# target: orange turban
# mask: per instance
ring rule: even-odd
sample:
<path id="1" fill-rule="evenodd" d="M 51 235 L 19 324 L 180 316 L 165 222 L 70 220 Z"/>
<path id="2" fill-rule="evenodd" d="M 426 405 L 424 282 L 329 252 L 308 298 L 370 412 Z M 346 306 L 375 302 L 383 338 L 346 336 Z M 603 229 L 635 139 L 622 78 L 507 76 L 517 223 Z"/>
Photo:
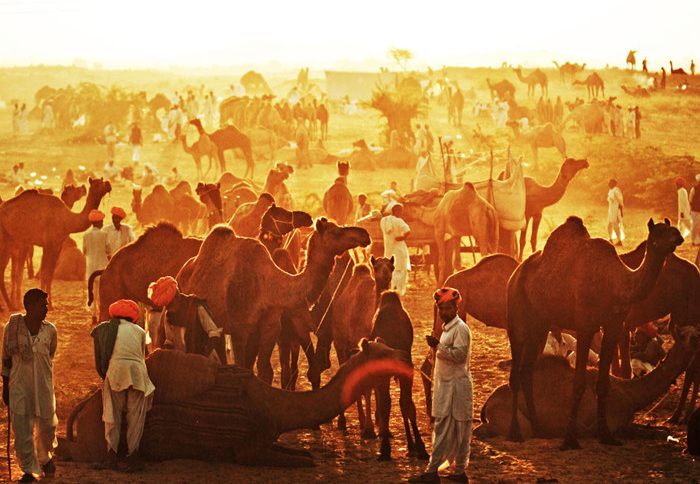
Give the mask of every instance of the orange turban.
<path id="1" fill-rule="evenodd" d="M 140 311 L 138 306 L 135 302 L 131 300 L 121 299 L 111 304 L 109 308 L 109 313 L 111 318 L 129 318 L 133 322 L 137 321 L 140 315 Z"/>
<path id="2" fill-rule="evenodd" d="M 444 287 L 437 290 L 434 294 L 434 299 L 436 300 L 436 304 L 438 305 L 449 302 L 454 300 L 458 303 L 461 298 L 459 291 L 453 288 L 448 287 Z"/>
<path id="3" fill-rule="evenodd" d="M 89 212 L 88 218 L 89 222 L 97 222 L 101 221 L 105 218 L 105 214 L 99 210 L 94 209 Z"/>
<path id="4" fill-rule="evenodd" d="M 113 206 L 111 210 L 111 214 L 119 217 L 123 219 L 126 218 L 127 215 L 124 209 L 120 207 L 116 206 Z"/>
<path id="5" fill-rule="evenodd" d="M 677 188 L 682 188 L 680 187 L 687 188 L 687 184 L 686 180 L 682 177 L 677 177 L 675 180 L 675 184 Z"/>
<path id="6" fill-rule="evenodd" d="M 174 298 L 178 291 L 178 285 L 176 280 L 170 276 L 165 276 L 160 278 L 156 281 L 151 283 L 148 288 L 148 296 L 156 306 L 163 307 L 169 304 Z"/>

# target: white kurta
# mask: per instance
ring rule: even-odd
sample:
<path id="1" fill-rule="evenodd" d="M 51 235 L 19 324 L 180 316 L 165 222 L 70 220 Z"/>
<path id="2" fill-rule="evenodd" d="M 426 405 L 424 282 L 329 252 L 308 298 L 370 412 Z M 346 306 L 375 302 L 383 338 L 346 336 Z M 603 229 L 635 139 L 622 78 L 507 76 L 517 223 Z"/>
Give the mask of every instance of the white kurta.
<path id="1" fill-rule="evenodd" d="M 678 196 L 678 226 L 679 230 L 683 230 L 684 227 L 690 230 L 691 212 L 689 198 L 687 188 L 681 187 L 677 190 Z"/>
<path id="2" fill-rule="evenodd" d="M 107 242 L 109 250 L 109 257 L 113 256 L 120 248 L 135 240 L 135 236 L 130 226 L 126 224 L 122 223 L 118 231 L 113 225 L 106 225 L 102 230 L 107 234 Z"/>
<path id="3" fill-rule="evenodd" d="M 624 206 L 622 193 L 619 187 L 615 187 L 609 190 L 607 198 L 609 206 L 608 215 L 608 223 L 618 223 L 622 221 L 622 215 L 621 208 Z"/>
<path id="4" fill-rule="evenodd" d="M 471 334 L 467 324 L 457 316 L 451 321 L 443 325 L 444 329 L 436 350 L 434 377 L 434 387 L 432 416 L 437 418 L 450 416 L 457 420 L 473 420 L 473 397 L 472 378 L 469 366 L 471 346 Z"/>
<path id="5" fill-rule="evenodd" d="M 383 235 L 384 245 L 384 256 L 389 258 L 394 256 L 394 271 L 392 275 L 392 288 L 402 296 L 406 293 L 408 276 L 408 272 L 411 268 L 409 254 L 407 245 L 405 241 L 397 241 L 395 237 L 401 237 L 408 233 L 410 229 L 407 223 L 402 218 L 390 215 L 383 218 L 380 223 Z"/>
<path id="6" fill-rule="evenodd" d="M 89 278 L 93 272 L 104 269 L 108 262 L 109 249 L 107 232 L 93 226 L 90 230 L 85 233 L 83 237 L 83 251 L 86 257 L 86 278 Z"/>

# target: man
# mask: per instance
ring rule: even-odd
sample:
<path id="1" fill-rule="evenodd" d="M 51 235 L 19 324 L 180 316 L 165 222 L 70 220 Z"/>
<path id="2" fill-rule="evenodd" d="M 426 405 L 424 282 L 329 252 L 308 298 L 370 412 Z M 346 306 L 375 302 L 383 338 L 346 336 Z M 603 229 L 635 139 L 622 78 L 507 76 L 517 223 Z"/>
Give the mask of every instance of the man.
<path id="1" fill-rule="evenodd" d="M 416 130 L 415 139 L 416 139 L 414 147 L 414 153 L 417 155 L 423 151 L 427 149 L 427 134 L 425 129 L 419 124 L 416 124 Z"/>
<path id="2" fill-rule="evenodd" d="M 678 221 L 677 226 L 684 238 L 691 230 L 691 210 L 687 188 L 687 181 L 682 177 L 677 177 L 675 180 L 675 185 L 677 190 L 678 200 Z"/>
<path id="3" fill-rule="evenodd" d="M 83 235 L 83 251 L 86 257 L 86 277 L 89 281 L 90 276 L 96 271 L 103 270 L 108 263 L 109 249 L 107 233 L 102 230 L 105 214 L 98 210 L 91 210 L 89 214 L 88 219 L 93 227 Z M 99 276 L 94 279 L 94 299 L 90 309 L 93 325 L 97 324 L 97 319 L 99 315 L 99 284 L 100 278 Z"/>
<path id="4" fill-rule="evenodd" d="M 433 434 L 432 454 L 425 473 L 408 481 L 414 483 L 439 484 L 438 469 L 446 459 L 450 465 L 450 475 L 446 478 L 454 482 L 469 483 L 465 472 L 468 461 L 473 419 L 473 398 L 472 379 L 469 367 L 471 344 L 471 334 L 467 325 L 456 314 L 461 295 L 456 289 L 445 287 L 436 291 L 434 295 L 438 314 L 443 323 L 443 331 L 439 340 L 431 335 L 426 336 L 427 344 L 435 350 L 434 386 L 432 415 L 435 419 Z"/>
<path id="5" fill-rule="evenodd" d="M 53 476 L 56 470 L 51 454 L 56 445 L 55 433 L 58 421 L 55 412 L 55 399 L 53 383 L 53 359 L 57 346 L 57 330 L 53 324 L 44 320 L 48 311 L 48 293 L 35 288 L 25 292 L 24 299 L 25 315 L 13 314 L 5 326 L 3 334 L 2 362 L 3 400 L 9 409 L 15 436 L 15 450 L 23 475 L 19 482 L 36 482 L 35 474 L 43 474 L 48 477 Z"/>
<path id="6" fill-rule="evenodd" d="M 107 150 L 108 161 L 114 161 L 115 157 L 115 148 L 117 141 L 117 132 L 114 123 L 110 120 L 104 129 L 104 133 L 106 146 Z"/>
<path id="7" fill-rule="evenodd" d="M 700 244 L 700 173 L 695 176 L 696 184 L 691 189 L 689 195 L 691 222 L 691 235 L 690 233 L 692 247 Z"/>
<path id="8" fill-rule="evenodd" d="M 117 165 L 113 159 L 107 162 L 104 166 L 103 170 L 105 178 L 111 181 L 115 181 L 117 177 L 121 176 L 123 169 Z"/>
<path id="9" fill-rule="evenodd" d="M 140 151 L 142 144 L 142 132 L 137 122 L 133 122 L 130 137 L 130 143 L 132 146 L 132 162 L 140 162 Z"/>
<path id="10" fill-rule="evenodd" d="M 121 222 L 126 217 L 126 213 L 124 209 L 115 205 L 111 210 L 113 224 L 107 226 L 102 229 L 107 235 L 107 241 L 109 250 L 108 255 L 108 259 L 112 257 L 120 248 L 135 240 L 135 236 L 130 226 Z"/>
<path id="11" fill-rule="evenodd" d="M 408 272 L 411 269 L 408 248 L 405 241 L 410 236 L 410 228 L 406 222 L 402 219 L 403 206 L 396 202 L 392 202 L 388 208 L 392 214 L 381 219 L 380 226 L 382 231 L 384 244 L 384 257 L 390 258 L 394 256 L 394 270 L 392 278 L 392 285 L 391 289 L 396 290 L 401 297 L 405 295 L 408 276 Z"/>
<path id="12" fill-rule="evenodd" d="M 110 321 L 102 323 L 93 330 L 91 334 L 94 338 L 95 360 L 97 371 L 104 380 L 103 391 L 103 420 L 105 424 L 105 436 L 108 452 L 107 460 L 103 464 L 105 468 L 116 469 L 123 411 L 126 406 L 127 420 L 127 470 L 134 471 L 143 469 L 143 465 L 136 455 L 140 444 L 147 411 L 151 409 L 155 387 L 149 378 L 145 361 L 146 336 L 144 330 L 136 324 L 140 315 L 139 307 L 134 301 L 121 299 L 109 306 Z"/>
<path id="13" fill-rule="evenodd" d="M 642 326 L 638 327 L 635 331 L 632 344 L 630 350 L 630 361 L 632 372 L 634 377 L 640 377 L 652 371 L 665 355 L 665 351 L 663 348 L 663 342 L 658 335 L 658 330 L 652 321 Z"/>
<path id="14" fill-rule="evenodd" d="M 609 205 L 608 218 L 608 231 L 610 243 L 613 243 L 614 238 L 618 239 L 615 245 L 622 246 L 622 241 L 624 238 L 624 233 L 622 223 L 624 206 L 622 193 L 617 186 L 617 181 L 614 179 L 610 179 L 608 184 L 609 188 L 608 197 L 607 197 Z"/>
<path id="15" fill-rule="evenodd" d="M 371 206 L 367 202 L 367 195 L 361 192 L 358 196 L 358 206 L 356 209 L 355 218 L 355 222 L 365 217 L 369 216 L 371 210 Z"/>
<path id="16" fill-rule="evenodd" d="M 434 146 L 435 139 L 433 134 L 430 130 L 429 125 L 426 124 L 425 126 L 424 124 L 426 143 L 426 148 L 428 152 L 432 153 Z"/>

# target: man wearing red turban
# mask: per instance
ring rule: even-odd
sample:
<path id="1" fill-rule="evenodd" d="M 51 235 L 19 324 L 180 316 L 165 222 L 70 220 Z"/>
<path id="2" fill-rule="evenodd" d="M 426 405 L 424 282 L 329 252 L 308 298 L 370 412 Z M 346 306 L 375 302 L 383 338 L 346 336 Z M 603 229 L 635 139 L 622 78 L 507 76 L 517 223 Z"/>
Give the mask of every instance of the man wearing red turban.
<path id="1" fill-rule="evenodd" d="M 434 297 L 438 314 L 443 323 L 443 331 L 439 340 L 431 335 L 426 336 L 427 344 L 435 349 L 434 389 L 433 396 L 432 415 L 435 419 L 432 438 L 433 442 L 431 458 L 425 473 L 408 481 L 414 483 L 439 483 L 438 469 L 445 460 L 450 463 L 450 474 L 447 478 L 454 482 L 469 483 L 465 472 L 468 461 L 472 429 L 473 409 L 473 400 L 472 379 L 469 367 L 471 344 L 471 334 L 467 325 L 456 315 L 461 296 L 455 288 L 445 287 L 435 291 Z"/>
<path id="2" fill-rule="evenodd" d="M 109 252 L 108 257 L 110 258 L 122 247 L 135 240 L 135 236 L 133 230 L 129 225 L 122 223 L 123 220 L 127 215 L 125 211 L 122 207 L 115 206 L 111 208 L 112 220 L 112 225 L 105 226 L 103 229 L 107 235 L 109 247 Z"/>
<path id="3" fill-rule="evenodd" d="M 97 326 L 91 334 L 95 339 L 95 357 L 98 371 L 104 380 L 103 391 L 103 420 L 105 424 L 105 435 L 108 451 L 108 458 L 104 464 L 105 468 L 116 468 L 123 410 L 126 406 L 127 418 L 127 433 L 126 437 L 128 446 L 127 468 L 131 470 L 140 470 L 143 466 L 136 456 L 143 431 L 147 411 L 151 408 L 155 388 L 148 375 L 145 360 L 145 331 L 136 324 L 140 315 L 139 307 L 134 301 L 121 299 L 110 305 L 109 314 L 112 319 Z"/>
<path id="4" fill-rule="evenodd" d="M 86 277 L 88 281 L 94 272 L 104 269 L 108 262 L 109 248 L 107 238 L 107 234 L 102 230 L 105 213 L 95 209 L 89 212 L 88 219 L 92 226 L 83 236 L 83 252 L 86 257 Z M 99 288 L 100 278 L 98 275 L 94 280 L 93 284 L 94 298 L 90 310 L 93 325 L 97 324 L 99 313 L 100 302 L 99 295 Z"/>

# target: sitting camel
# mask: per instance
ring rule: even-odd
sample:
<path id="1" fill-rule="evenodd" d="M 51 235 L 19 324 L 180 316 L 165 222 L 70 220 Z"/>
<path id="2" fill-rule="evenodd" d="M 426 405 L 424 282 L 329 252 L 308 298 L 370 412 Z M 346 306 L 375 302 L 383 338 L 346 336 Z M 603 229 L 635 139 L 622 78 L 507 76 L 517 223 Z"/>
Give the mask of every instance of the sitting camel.
<path id="1" fill-rule="evenodd" d="M 562 165 L 556 179 L 551 185 L 547 186 L 540 185 L 535 179 L 528 177 L 524 177 L 526 193 L 526 204 L 525 208 L 526 226 L 521 232 L 520 237 L 519 259 L 522 259 L 526 243 L 527 229 L 532 219 L 531 242 L 532 252 L 535 252 L 537 244 L 537 235 L 542 216 L 543 209 L 556 203 L 562 198 L 567 188 L 569 183 L 580 170 L 590 167 L 586 159 L 580 160 L 567 158 Z"/>
<path id="2" fill-rule="evenodd" d="M 285 183 L 286 180 L 294 173 L 294 169 L 292 166 L 285 163 L 276 163 L 275 168 L 269 171 L 264 187 L 263 187 L 262 191 L 271 194 L 279 206 L 288 210 L 293 210 L 293 201 L 290 192 Z"/>
<path id="3" fill-rule="evenodd" d="M 471 236 L 475 238 L 482 256 L 488 255 L 498 251 L 499 229 L 498 214 L 494 208 L 478 194 L 473 184 L 468 182 L 458 190 L 448 191 L 435 208 L 427 208 L 407 203 L 405 207 L 406 218 L 413 218 L 433 227 L 435 240 L 437 246 L 438 274 L 438 281 L 443 281 L 451 274 L 451 257 L 447 255 L 445 239 L 446 235 L 450 235 L 454 237 Z"/>
<path id="4" fill-rule="evenodd" d="M 513 401 L 518 403 L 518 394 L 522 385 L 531 424 L 535 435 L 543 435 L 542 422 L 536 414 L 533 396 L 533 366 L 552 327 L 574 330 L 577 335 L 576 370 L 569 424 L 562 449 L 579 448 L 577 427 L 579 406 L 586 387 L 585 378 L 586 364 L 593 335 L 602 328 L 604 333 L 601 349 L 597 389 L 598 404 L 597 421 L 598 436 L 604 444 L 618 444 L 611 434 L 606 415 L 609 372 L 612 357 L 619 340 L 625 318 L 632 304 L 643 301 L 654 288 L 665 260 L 683 241 L 679 231 L 666 219 L 663 223 L 655 224 L 650 219 L 648 225 L 649 232 L 644 260 L 636 271 L 630 270 L 619 258 L 612 244 L 603 239 L 591 238 L 579 217 L 569 217 L 566 222 L 552 232 L 543 250 L 532 255 L 520 264 L 509 280 L 507 302 L 508 335 L 510 340 L 513 363 L 510 376 L 510 385 Z M 509 439 L 522 440 L 515 402 L 513 409 Z"/>
<path id="5" fill-rule="evenodd" d="M 207 176 L 212 166 L 212 160 L 218 159 L 218 147 L 210 138 L 206 133 L 202 133 L 197 141 L 190 146 L 187 145 L 186 135 L 181 135 L 180 137 L 184 151 L 192 156 L 196 165 L 197 175 L 197 179 L 200 180 Z M 206 172 L 202 176 L 201 161 L 205 156 L 209 159 L 209 165 Z"/>
<path id="6" fill-rule="evenodd" d="M 194 119 L 189 122 L 198 129 L 200 136 L 200 140 L 204 136 L 208 136 L 212 142 L 216 145 L 220 168 L 220 172 L 224 173 L 226 169 L 225 151 L 232 149 L 241 149 L 246 161 L 246 169 L 244 177 L 254 178 L 254 164 L 250 139 L 243 133 L 234 126 L 229 125 L 210 134 L 205 132 L 199 119 Z"/>
<path id="7" fill-rule="evenodd" d="M 210 229 L 217 224 L 224 222 L 223 217 L 223 212 L 222 201 L 219 184 L 206 184 L 199 182 L 195 190 L 201 201 L 207 208 L 207 217 L 209 228 Z"/>
<path id="8" fill-rule="evenodd" d="M 255 202 L 250 202 L 243 204 L 237 208 L 230 220 L 229 224 L 238 236 L 243 237 L 253 237 L 257 236 L 260 230 L 260 223 L 264 215 L 268 209 L 275 204 L 275 199 L 267 192 L 261 194 Z"/>
<path id="9" fill-rule="evenodd" d="M 539 126 L 535 126 L 526 131 L 521 132 L 519 125 L 516 121 L 510 121 L 505 123 L 512 128 L 517 141 L 529 144 L 533 153 L 534 167 L 535 171 L 539 170 L 538 159 L 538 152 L 539 148 L 556 148 L 563 157 L 566 158 L 566 143 L 560 132 L 555 129 L 551 122 Z"/>
<path id="10" fill-rule="evenodd" d="M 380 297 L 379 306 L 374 316 L 370 334 L 372 339 L 377 339 L 392 348 L 404 351 L 411 357 L 411 352 L 414 331 L 410 316 L 402 306 L 399 294 L 395 291 L 383 291 Z M 415 455 L 420 459 L 429 459 L 418 428 L 416 410 L 412 395 L 413 375 L 398 378 L 400 389 L 399 403 L 406 433 L 408 455 Z M 379 434 L 382 439 L 379 460 L 384 461 L 391 460 L 391 455 L 389 423 L 391 409 L 390 380 L 386 380 L 375 389 L 377 404 L 376 418 L 379 429 Z"/>
<path id="11" fill-rule="evenodd" d="M 524 437 L 528 438 L 538 436 L 546 438 L 566 437 L 569 433 L 572 423 L 578 433 L 587 437 L 594 437 L 600 424 L 599 408 L 596 404 L 596 394 L 600 395 L 600 388 L 595 385 L 600 378 L 599 369 L 585 369 L 583 373 L 583 385 L 580 389 L 580 396 L 577 420 L 571 420 L 569 409 L 575 404 L 570 390 L 578 376 L 565 358 L 553 356 L 545 356 L 534 362 L 532 385 L 535 406 L 547 417 L 540 420 L 540 429 L 533 428 L 531 420 L 527 417 L 529 413 L 522 400 L 514 412 L 511 388 L 508 384 L 500 386 L 488 398 L 481 410 L 481 424 L 473 433 L 479 438 L 498 436 L 507 436 L 512 429 L 512 419 L 516 419 Z M 642 377 L 632 380 L 611 377 L 608 390 L 607 423 L 610 432 L 614 433 L 632 425 L 636 413 L 651 405 L 667 393 L 676 378 L 682 374 L 698 349 L 699 341 L 696 328 L 678 328 L 673 347 L 653 371 Z"/>
<path id="12" fill-rule="evenodd" d="M 563 131 L 570 120 L 574 120 L 577 124 L 583 128 L 586 134 L 593 134 L 604 133 L 606 128 L 605 117 L 605 110 L 600 103 L 594 103 L 581 104 L 573 108 L 561 125 Z"/>
<path id="13" fill-rule="evenodd" d="M 324 211 L 328 218 L 334 221 L 340 225 L 344 225 L 352 221 L 354 204 L 352 196 L 347 186 L 346 177 L 340 176 L 335 179 L 334 184 L 329 187 L 326 191 L 323 198 L 323 205 Z"/>

